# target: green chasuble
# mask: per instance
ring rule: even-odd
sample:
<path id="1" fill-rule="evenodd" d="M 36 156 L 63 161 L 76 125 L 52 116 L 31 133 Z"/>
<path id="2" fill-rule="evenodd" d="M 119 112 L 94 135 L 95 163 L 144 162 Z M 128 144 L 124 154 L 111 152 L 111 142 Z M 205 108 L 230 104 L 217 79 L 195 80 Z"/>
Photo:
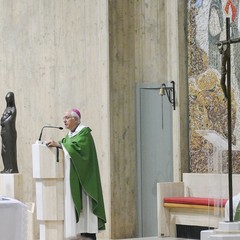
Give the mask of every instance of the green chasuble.
<path id="1" fill-rule="evenodd" d="M 234 218 L 235 223 L 236 221 L 240 221 L 240 201 L 237 206 L 236 211 Z"/>
<path id="2" fill-rule="evenodd" d="M 82 190 L 84 190 L 90 198 L 92 202 L 92 210 L 94 214 L 98 217 L 98 230 L 104 230 L 105 228 L 106 219 L 100 178 L 98 162 L 94 141 L 91 134 L 91 129 L 88 127 L 84 127 L 79 133 L 74 136 L 70 137 L 68 135 L 61 141 L 64 146 L 68 152 L 70 156 L 71 160 L 70 167 L 70 184 L 71 192 L 76 212 L 76 222 L 79 222 L 79 217 L 81 213 L 82 207 Z"/>

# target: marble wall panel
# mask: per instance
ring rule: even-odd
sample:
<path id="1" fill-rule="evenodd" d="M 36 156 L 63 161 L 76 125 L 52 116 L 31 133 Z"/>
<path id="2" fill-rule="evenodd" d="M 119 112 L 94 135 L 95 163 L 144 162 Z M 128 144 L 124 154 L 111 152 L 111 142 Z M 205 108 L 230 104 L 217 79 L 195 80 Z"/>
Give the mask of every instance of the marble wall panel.
<path id="1" fill-rule="evenodd" d="M 185 170 L 188 162 L 188 147 L 186 147 L 187 140 L 187 130 L 186 126 L 187 122 L 186 113 L 187 92 L 185 75 L 186 66 L 185 57 L 186 51 L 184 28 L 185 1 L 146 0 L 136 1 L 109 1 L 109 24 L 110 82 L 111 144 L 111 197 L 112 201 L 111 210 L 111 217 L 112 237 L 117 238 L 121 237 L 130 238 L 136 236 L 137 232 L 137 199 L 136 178 L 137 180 L 136 151 L 136 110 L 135 101 L 136 85 L 139 83 L 161 83 L 175 80 L 177 84 L 177 110 L 174 114 L 174 122 L 173 126 L 175 130 L 173 138 L 175 148 L 174 150 L 174 162 L 175 176 L 176 180 L 181 180 L 181 171 Z M 180 42 L 181 48 L 178 47 Z M 181 95 L 181 103 L 179 98 Z M 183 116 L 184 120 L 180 117 Z"/>

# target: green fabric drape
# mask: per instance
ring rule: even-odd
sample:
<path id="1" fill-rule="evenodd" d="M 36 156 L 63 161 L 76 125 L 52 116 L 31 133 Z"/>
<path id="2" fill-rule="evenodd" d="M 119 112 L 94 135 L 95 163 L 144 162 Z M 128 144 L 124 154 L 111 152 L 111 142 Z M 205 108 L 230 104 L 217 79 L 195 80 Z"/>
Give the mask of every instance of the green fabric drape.
<path id="1" fill-rule="evenodd" d="M 92 210 L 94 214 L 98 217 L 98 230 L 104 230 L 106 221 L 105 211 L 100 177 L 99 170 L 97 155 L 95 147 L 94 141 L 91 134 L 91 129 L 88 127 L 84 127 L 79 133 L 74 136 L 70 137 L 68 135 L 61 141 L 64 146 L 68 152 L 70 156 L 71 160 L 70 167 L 70 184 L 71 192 L 76 212 L 76 222 L 79 222 L 79 217 L 81 213 L 82 207 L 82 189 L 88 194 L 91 199 L 92 203 Z"/>

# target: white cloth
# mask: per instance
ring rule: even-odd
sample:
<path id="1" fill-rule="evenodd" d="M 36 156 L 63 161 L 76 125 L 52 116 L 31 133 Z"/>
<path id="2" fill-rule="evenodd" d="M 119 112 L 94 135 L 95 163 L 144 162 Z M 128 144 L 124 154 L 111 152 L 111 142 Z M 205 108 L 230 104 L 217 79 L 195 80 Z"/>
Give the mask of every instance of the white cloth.
<path id="1" fill-rule="evenodd" d="M 17 200 L 6 197 L 1 197 L 0 195 L 0 239 L 7 240 L 26 240 L 27 238 L 27 206 L 19 201 Z"/>
<path id="2" fill-rule="evenodd" d="M 93 214 L 91 206 L 91 201 L 84 191 L 82 192 L 82 196 L 83 210 L 80 214 L 79 222 L 77 224 L 76 222 L 76 218 L 74 204 L 72 198 L 70 186 L 70 158 L 69 154 L 66 149 L 62 145 L 65 157 L 64 159 L 65 169 L 64 185 L 65 195 L 65 211 L 64 224 L 65 238 L 76 236 L 76 234 L 81 233 L 87 232 L 90 233 L 97 233 L 98 231 L 98 221 L 97 216 Z M 83 125 L 79 125 L 74 133 L 69 133 L 70 137 L 74 136 L 84 128 L 84 126 Z"/>

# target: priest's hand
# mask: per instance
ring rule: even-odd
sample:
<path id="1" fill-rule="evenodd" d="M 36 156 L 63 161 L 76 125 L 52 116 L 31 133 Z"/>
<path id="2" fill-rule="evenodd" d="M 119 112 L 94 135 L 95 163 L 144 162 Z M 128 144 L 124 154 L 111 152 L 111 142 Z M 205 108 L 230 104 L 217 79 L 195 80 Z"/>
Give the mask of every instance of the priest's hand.
<path id="1" fill-rule="evenodd" d="M 61 144 L 60 144 L 57 142 L 51 139 L 45 144 L 49 147 L 57 147 L 61 148 Z"/>

